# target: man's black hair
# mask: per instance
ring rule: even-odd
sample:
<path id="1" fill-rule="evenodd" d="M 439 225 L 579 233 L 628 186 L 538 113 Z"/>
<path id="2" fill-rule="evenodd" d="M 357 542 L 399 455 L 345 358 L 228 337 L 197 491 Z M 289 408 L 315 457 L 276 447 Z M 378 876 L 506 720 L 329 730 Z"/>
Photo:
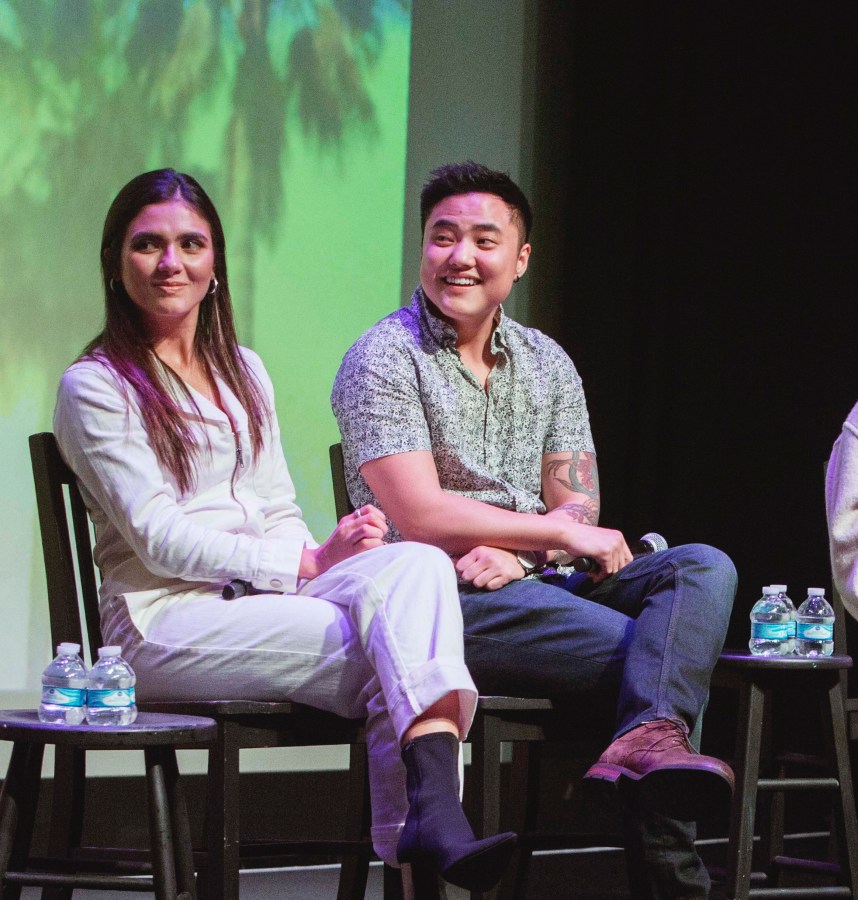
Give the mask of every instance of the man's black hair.
<path id="1" fill-rule="evenodd" d="M 496 171 L 473 161 L 444 165 L 433 170 L 422 188 L 420 201 L 421 223 L 421 235 L 432 210 L 446 197 L 470 193 L 487 193 L 497 195 L 510 207 L 513 219 L 519 227 L 523 243 L 528 241 L 533 219 L 531 207 L 525 194 L 507 173 Z"/>

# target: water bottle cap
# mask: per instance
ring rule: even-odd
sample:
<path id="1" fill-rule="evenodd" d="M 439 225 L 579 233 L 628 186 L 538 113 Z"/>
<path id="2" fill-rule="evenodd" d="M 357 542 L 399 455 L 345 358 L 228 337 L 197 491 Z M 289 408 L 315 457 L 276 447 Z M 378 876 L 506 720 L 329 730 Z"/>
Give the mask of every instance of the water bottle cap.
<path id="1" fill-rule="evenodd" d="M 769 585 L 764 587 L 763 588 L 763 595 L 774 595 L 778 593 L 778 587 L 773 585 Z"/>
<path id="2" fill-rule="evenodd" d="M 819 596 L 824 596 L 825 592 L 825 589 L 820 587 L 812 587 L 808 589 L 808 596 L 814 595 Z"/>
<path id="3" fill-rule="evenodd" d="M 112 657 L 121 655 L 121 646 L 117 645 L 110 645 L 99 648 L 98 653 L 98 657 Z"/>
<path id="4" fill-rule="evenodd" d="M 80 649 L 80 644 L 69 642 L 62 642 L 57 647 L 57 655 L 70 656 L 79 654 Z"/>
<path id="5" fill-rule="evenodd" d="M 772 584 L 771 587 L 776 589 L 778 593 L 779 592 L 786 593 L 788 587 L 784 584 Z"/>

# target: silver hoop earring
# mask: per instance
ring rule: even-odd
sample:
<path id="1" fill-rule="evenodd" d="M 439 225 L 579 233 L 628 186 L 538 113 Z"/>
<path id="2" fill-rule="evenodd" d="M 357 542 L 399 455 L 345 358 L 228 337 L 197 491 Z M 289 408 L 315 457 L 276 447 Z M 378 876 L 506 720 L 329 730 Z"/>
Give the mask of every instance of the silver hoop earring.
<path id="1" fill-rule="evenodd" d="M 212 276 L 212 284 L 208 293 L 209 295 L 213 295 L 217 292 L 219 284 L 215 276 Z"/>
<path id="2" fill-rule="evenodd" d="M 112 293 L 116 292 L 115 282 L 115 278 L 111 278 L 109 281 L 109 288 Z"/>

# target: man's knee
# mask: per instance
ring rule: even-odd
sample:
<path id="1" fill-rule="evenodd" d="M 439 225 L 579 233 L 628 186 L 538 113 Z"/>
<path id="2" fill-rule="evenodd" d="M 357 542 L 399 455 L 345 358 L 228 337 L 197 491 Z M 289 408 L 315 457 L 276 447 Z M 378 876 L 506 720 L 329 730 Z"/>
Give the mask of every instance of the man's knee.
<path id="1" fill-rule="evenodd" d="M 673 562 L 680 568 L 696 569 L 721 583 L 725 589 L 734 593 L 737 585 L 738 579 L 735 565 L 728 555 L 719 549 L 707 544 L 697 543 L 690 543 L 673 548 Z"/>
<path id="2" fill-rule="evenodd" d="M 705 593 L 712 613 L 720 610 L 724 618 L 729 618 L 736 592 L 738 581 L 737 571 L 733 562 L 726 553 L 708 544 L 692 543 L 677 547 L 673 561 L 679 573 L 693 579 Z"/>

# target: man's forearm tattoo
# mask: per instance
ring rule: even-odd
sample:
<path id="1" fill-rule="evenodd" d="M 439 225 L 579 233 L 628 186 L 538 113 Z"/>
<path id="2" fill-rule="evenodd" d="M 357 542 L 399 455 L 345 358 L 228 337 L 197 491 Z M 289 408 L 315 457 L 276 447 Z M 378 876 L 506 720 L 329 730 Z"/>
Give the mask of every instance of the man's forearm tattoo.
<path id="1" fill-rule="evenodd" d="M 566 511 L 573 519 L 584 524 L 597 525 L 599 517 L 599 505 L 597 501 L 589 501 L 585 503 L 570 502 L 562 504 L 555 508 Z"/>

